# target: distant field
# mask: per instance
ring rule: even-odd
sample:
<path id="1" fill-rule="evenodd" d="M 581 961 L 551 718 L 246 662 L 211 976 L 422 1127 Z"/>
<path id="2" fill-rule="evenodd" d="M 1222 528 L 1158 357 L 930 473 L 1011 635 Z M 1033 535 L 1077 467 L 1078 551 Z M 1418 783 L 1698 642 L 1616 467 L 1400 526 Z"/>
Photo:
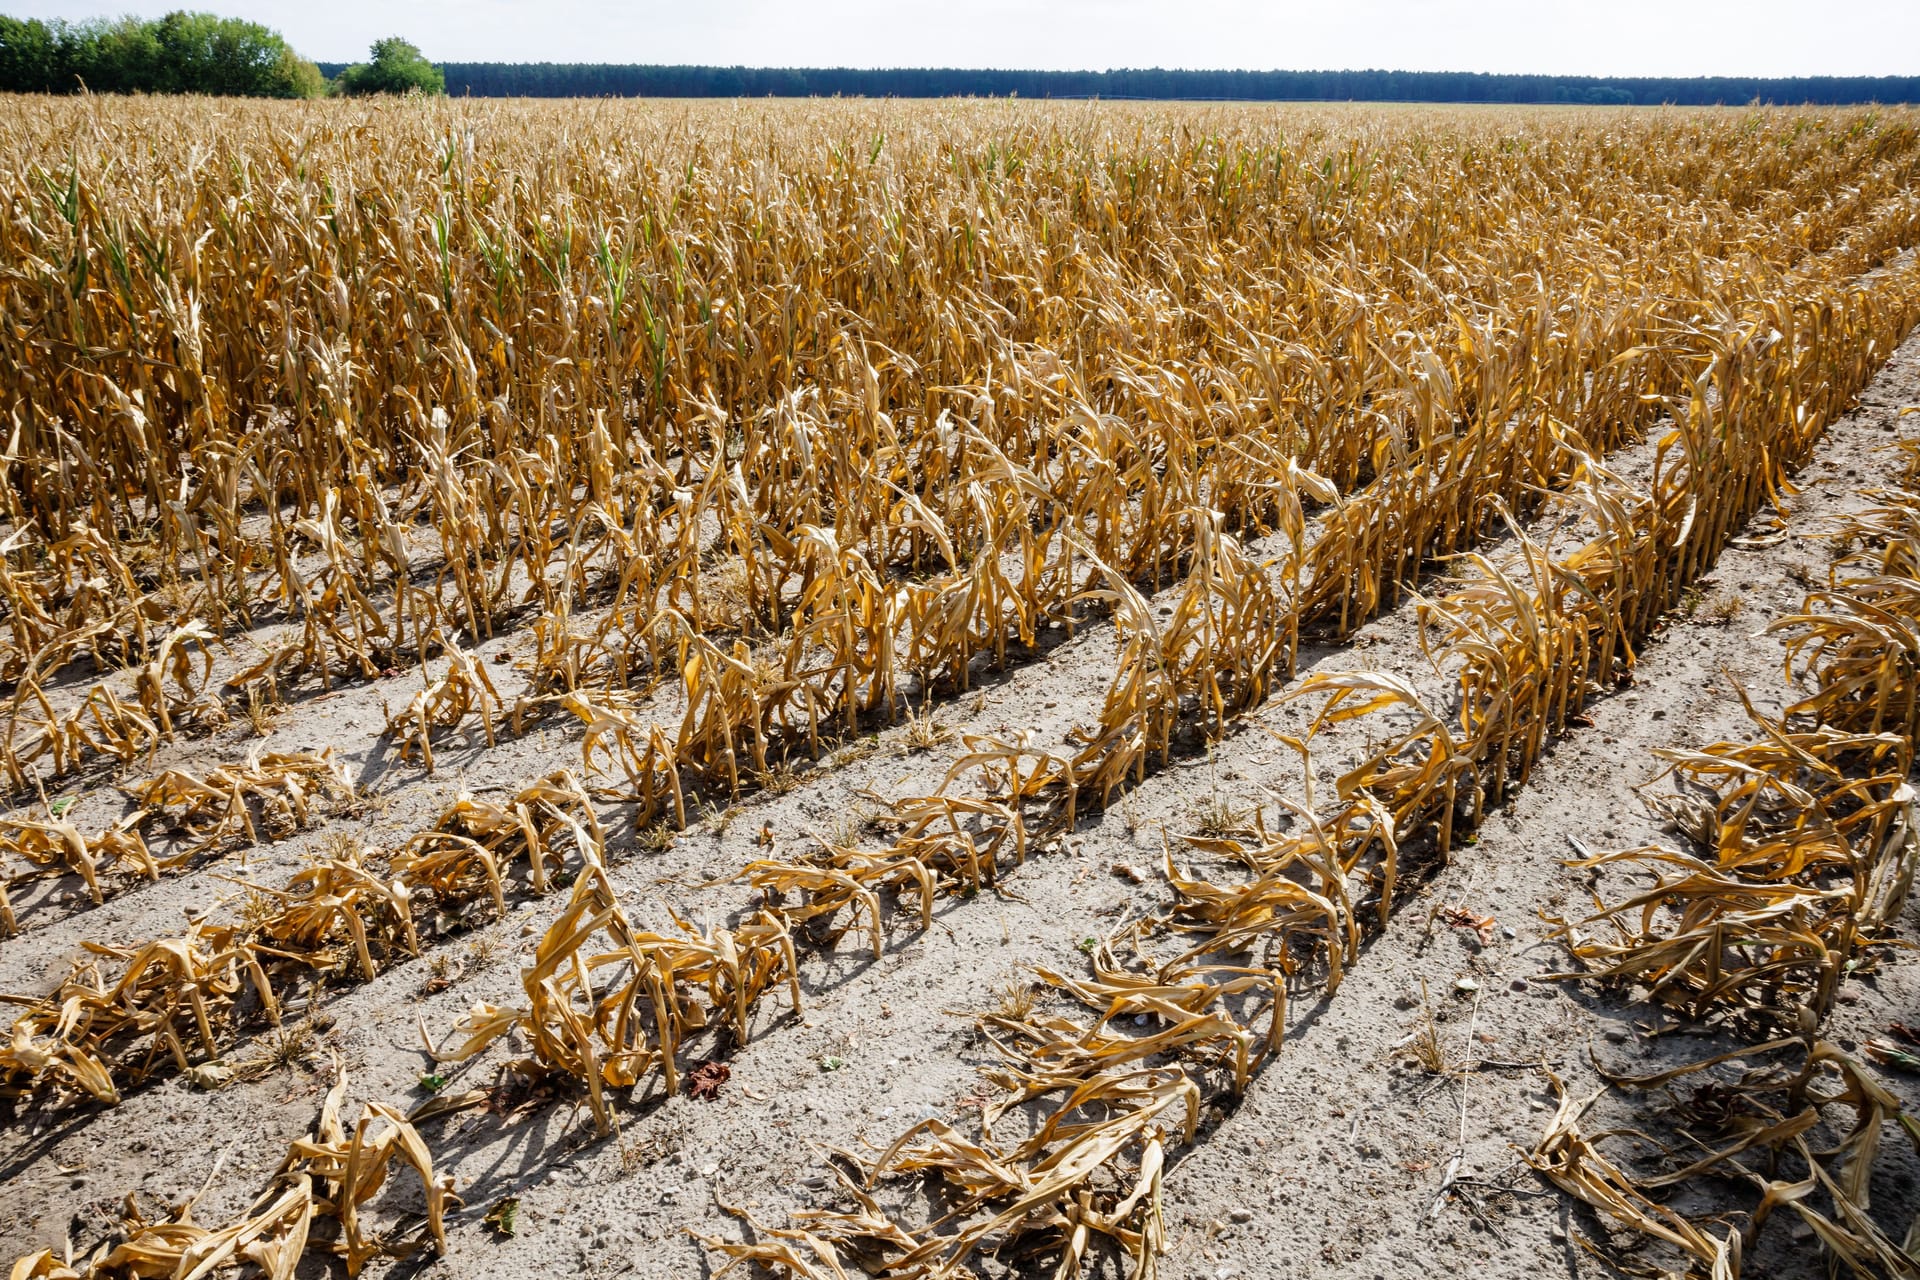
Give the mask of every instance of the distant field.
<path id="1" fill-rule="evenodd" d="M 1910 770 L 1920 698 L 1920 112 L 789 101 L 261 103 L 0 97 L 0 693 L 0 986 L 16 1020 L 0 1047 L 0 1238 L 31 1277 L 178 1275 L 342 1256 L 348 1271 L 456 1273 L 694 1276 L 739 1260 L 795 1277 L 1611 1274 L 1616 1263 L 1729 1276 L 1914 1275 L 1920 1049 L 1908 890 L 1919 857 Z"/>

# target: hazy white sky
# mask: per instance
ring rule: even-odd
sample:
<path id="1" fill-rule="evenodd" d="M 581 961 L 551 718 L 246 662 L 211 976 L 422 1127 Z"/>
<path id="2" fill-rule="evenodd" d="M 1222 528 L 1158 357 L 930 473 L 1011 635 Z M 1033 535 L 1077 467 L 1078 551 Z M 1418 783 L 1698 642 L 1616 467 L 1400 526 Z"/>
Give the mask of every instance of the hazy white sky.
<path id="1" fill-rule="evenodd" d="M 157 14 L 184 7 L 246 17 L 279 29 L 307 56 L 327 62 L 361 58 L 372 39 L 392 33 L 410 38 L 435 60 L 670 62 L 802 66 L 968 66 L 1095 69 L 1116 67 L 1385 68 L 1610 75 L 1920 75 L 1920 0 L 1279 0 L 1057 0 L 1045 4 L 1004 0 L 585 0 L 3 0 L 5 10 L 20 16 L 80 18 L 119 12 Z"/>

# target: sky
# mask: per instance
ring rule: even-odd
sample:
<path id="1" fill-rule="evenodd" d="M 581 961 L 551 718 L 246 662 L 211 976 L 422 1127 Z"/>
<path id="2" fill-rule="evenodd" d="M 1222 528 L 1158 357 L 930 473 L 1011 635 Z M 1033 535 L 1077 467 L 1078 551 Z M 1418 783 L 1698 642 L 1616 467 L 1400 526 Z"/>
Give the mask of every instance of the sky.
<path id="1" fill-rule="evenodd" d="M 576 61 L 821 67 L 945 66 L 1096 70 L 1120 67 L 1307 69 L 1383 68 L 1588 75 L 1920 75 L 1920 1 L 1896 0 L 1273 0 L 1056 0 L 1050 3 L 984 0 L 145 0 L 0 0 L 0 9 L 16 16 L 78 19 L 127 12 L 155 15 L 186 6 L 255 20 L 281 31 L 300 52 L 317 61 L 358 60 L 376 37 L 403 35 L 436 61 Z"/>

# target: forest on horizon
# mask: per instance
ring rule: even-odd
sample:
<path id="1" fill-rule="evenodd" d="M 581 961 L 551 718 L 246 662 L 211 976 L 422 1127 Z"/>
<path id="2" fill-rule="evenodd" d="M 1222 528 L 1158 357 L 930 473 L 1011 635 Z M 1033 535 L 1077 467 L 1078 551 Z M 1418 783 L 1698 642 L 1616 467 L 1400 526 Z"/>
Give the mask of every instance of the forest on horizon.
<path id="1" fill-rule="evenodd" d="M 762 97 L 846 96 L 924 98 L 949 96 L 1193 100 L 1350 100 L 1530 104 L 1634 105 L 1851 104 L 1920 102 L 1920 77 L 1598 77 L 1385 70 L 1297 71 L 1126 69 L 1102 71 L 1034 71 L 950 68 L 757 68 L 738 66 L 569 63 L 441 62 L 448 94 L 481 97 Z M 337 74 L 337 64 L 320 63 L 323 73 Z"/>

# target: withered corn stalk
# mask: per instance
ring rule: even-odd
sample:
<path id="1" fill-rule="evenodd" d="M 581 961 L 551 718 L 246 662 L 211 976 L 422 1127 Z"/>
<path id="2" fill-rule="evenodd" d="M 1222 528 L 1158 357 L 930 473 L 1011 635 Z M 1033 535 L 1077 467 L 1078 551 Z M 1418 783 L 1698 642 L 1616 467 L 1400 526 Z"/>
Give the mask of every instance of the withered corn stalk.
<path id="1" fill-rule="evenodd" d="M 341 1114 L 348 1076 L 336 1059 L 334 1080 L 312 1131 L 292 1143 L 269 1188 L 231 1223 L 212 1229 L 193 1222 L 194 1197 L 159 1221 L 144 1220 L 130 1196 L 120 1230 L 81 1257 L 44 1250 L 17 1260 L 10 1274 L 18 1280 L 103 1280 L 123 1276 L 200 1276 L 251 1263 L 273 1280 L 289 1280 L 309 1249 L 339 1254 L 349 1276 L 356 1276 L 375 1258 L 408 1258 L 423 1248 L 446 1251 L 445 1214 L 460 1205 L 445 1175 L 436 1176 L 427 1144 L 403 1115 L 381 1103 L 367 1103 L 350 1128 Z M 419 1177 L 426 1211 L 416 1239 L 372 1227 L 366 1210 L 386 1185 L 397 1163 Z M 323 1242 L 315 1236 L 327 1230 L 330 1223 L 335 1238 Z"/>
<path id="2" fill-rule="evenodd" d="M 116 822 L 93 837 L 84 836 L 74 824 L 56 819 L 45 822 L 16 818 L 0 819 L 0 852 L 22 858 L 34 868 L 34 874 L 73 874 L 81 877 L 93 902 L 104 902 L 106 888 L 100 876 L 103 871 L 124 872 L 157 881 L 163 868 L 178 865 L 179 858 L 157 859 L 149 850 L 139 829 L 147 815 L 137 812 Z M 3 932 L 10 935 L 15 931 L 15 923 L 8 911 Z M 5 887 L 0 887 L 0 902 L 4 902 Z"/>
<path id="3" fill-rule="evenodd" d="M 1870 947 L 1885 941 L 1920 867 L 1914 795 L 1905 779 L 1911 764 L 1911 744 L 1891 735 L 1855 735 L 1826 730 L 1795 732 L 1763 722 L 1767 735 L 1748 743 L 1718 742 L 1698 751 L 1664 752 L 1679 790 L 1648 801 L 1692 839 L 1699 853 L 1653 847 L 1598 854 L 1575 865 L 1625 868 L 1649 873 L 1653 882 L 1617 903 L 1599 903 L 1588 918 L 1560 925 L 1583 976 L 1645 988 L 1646 996 L 1701 1022 L 1726 1016 L 1764 1027 L 1795 1029 L 1807 1019 L 1823 1023 L 1846 976 L 1870 967 Z"/>
<path id="4" fill-rule="evenodd" d="M 115 1105 L 125 1088 L 164 1070 L 219 1063 L 251 1027 L 280 1024 L 282 996 L 295 983 L 372 978 L 389 958 L 421 954 L 421 930 L 464 918 L 477 904 L 504 911 L 508 881 L 524 868 L 532 892 L 545 892 L 556 873 L 600 866 L 603 836 L 588 797 L 564 771 L 527 787 L 503 803 L 462 797 L 379 873 L 362 853 L 339 852 L 312 861 L 282 888 L 240 881 L 248 898 L 239 924 L 191 923 L 183 932 L 131 948 L 85 943 L 88 956 L 47 996 L 0 996 L 20 1008 L 0 1057 L 0 1096 L 59 1108 L 85 1101 Z M 165 778 L 155 781 L 191 798 L 201 792 Z M 304 762 L 328 777 L 332 762 L 316 756 Z M 209 803 L 225 803 L 216 787 Z"/>
<path id="5" fill-rule="evenodd" d="M 0 820 L 0 852 L 19 856 L 33 867 L 32 875 L 77 874 L 95 904 L 104 901 L 109 884 L 101 879 L 101 871 L 126 871 L 156 882 L 163 873 L 194 865 L 200 854 L 227 847 L 246 847 L 258 842 L 263 834 L 274 840 L 312 824 L 318 803 L 335 804 L 351 800 L 355 791 L 329 749 L 319 752 L 252 754 L 242 765 L 217 767 L 203 776 L 182 770 L 167 770 L 128 791 L 142 807 L 89 838 L 72 823 L 56 819 L 45 822 L 11 818 Z M 158 816 L 189 833 L 196 843 L 178 852 L 159 858 L 149 850 L 142 831 Z M 11 934 L 16 926 L 10 915 L 0 920 L 1 932 Z"/>
<path id="6" fill-rule="evenodd" d="M 1833 565 L 1830 587 L 1809 593 L 1801 612 L 1768 628 L 1787 635 L 1786 673 L 1813 686 L 1775 722 L 1747 707 L 1760 731 L 1754 739 L 1666 753 L 1672 789 L 1642 797 L 1692 845 L 1692 852 L 1656 847 L 1595 855 L 1576 865 L 1620 867 L 1650 873 L 1652 884 L 1562 929 L 1583 976 L 1625 985 L 1695 1021 L 1722 1020 L 1787 1037 L 1646 1078 L 1608 1080 L 1627 1099 L 1656 1090 L 1661 1096 L 1636 1108 L 1633 1133 L 1653 1145 L 1654 1157 L 1616 1163 L 1577 1123 L 1605 1088 L 1579 1103 L 1567 1098 L 1529 1159 L 1559 1187 L 1619 1224 L 1669 1246 L 1698 1269 L 1733 1280 L 1771 1215 L 1790 1208 L 1832 1261 L 1862 1276 L 1920 1276 L 1913 1252 L 1920 1222 L 1888 1228 L 1868 1197 L 1884 1125 L 1894 1120 L 1920 1146 L 1920 1127 L 1860 1063 L 1819 1037 L 1845 976 L 1871 968 L 1920 866 L 1914 797 L 1907 780 L 1914 750 L 1912 600 L 1915 594 L 1911 490 L 1876 494 L 1882 505 L 1840 521 L 1842 547 L 1862 546 Z M 1674 1188 L 1749 1183 L 1760 1193 L 1740 1229 L 1716 1233 L 1659 1202 Z M 1808 1140 L 1821 1128 L 1843 1136 L 1834 1146 Z"/>
<path id="7" fill-rule="evenodd" d="M 480 658 L 443 639 L 439 645 L 449 665 L 440 680 L 426 682 L 423 663 L 423 687 L 402 710 L 389 716 L 386 732 L 400 741 L 403 761 L 419 756 L 429 774 L 434 770 L 432 734 L 436 728 L 457 728 L 470 714 L 479 713 L 488 746 L 495 745 L 495 719 L 502 709 L 500 695 Z"/>
<path id="8" fill-rule="evenodd" d="M 599 1130 L 612 1131 L 612 1110 L 603 1090 L 630 1088 L 648 1075 L 659 1073 L 669 1094 L 678 1090 L 676 1054 L 681 1043 L 713 1020 L 726 1026 L 741 1045 L 751 1040 L 753 1008 L 765 991 L 784 985 L 796 1012 L 801 1002 L 796 957 L 785 919 L 777 912 L 762 912 L 733 929 L 699 929 L 676 917 L 677 936 L 633 930 L 603 865 L 593 863 L 577 879 L 568 908 L 543 935 L 532 965 L 521 972 L 528 1005 L 520 1010 L 479 1004 L 454 1030 L 463 1041 L 452 1047 L 427 1046 L 438 1061 L 464 1061 L 509 1031 L 519 1030 L 532 1045 L 534 1060 L 544 1069 L 562 1072 L 586 1086 Z M 608 950 L 588 945 L 603 934 L 612 945 Z"/>
<path id="9" fill-rule="evenodd" d="M 1528 1159 L 1549 1181 L 1615 1223 L 1669 1246 L 1698 1273 L 1720 1280 L 1739 1280 L 1743 1258 L 1773 1215 L 1790 1212 L 1811 1230 L 1821 1249 L 1855 1275 L 1905 1280 L 1920 1274 L 1912 1249 L 1920 1219 L 1893 1236 L 1870 1215 L 1870 1189 L 1886 1124 L 1895 1123 L 1920 1150 L 1920 1128 L 1864 1065 L 1809 1030 L 1800 1036 L 1749 1046 L 1648 1077 L 1609 1077 L 1608 1086 L 1627 1094 L 1658 1093 L 1645 1107 L 1647 1128 L 1631 1128 L 1637 1157 L 1611 1157 L 1603 1144 L 1622 1132 L 1588 1135 L 1579 1128 L 1582 1116 L 1607 1089 L 1576 1100 L 1554 1076 L 1560 1106 Z M 1663 1203 L 1661 1197 L 1694 1182 L 1752 1187 L 1757 1194 L 1742 1226 L 1715 1231 Z"/>
<path id="10" fill-rule="evenodd" d="M 746 1035 L 756 998 L 793 976 L 793 931 L 857 911 L 877 946 L 885 900 L 978 889 L 1043 836 L 1270 694 L 1307 631 L 1341 635 L 1549 492 L 1579 501 L 1600 534 L 1571 558 L 1531 544 L 1435 606 L 1463 699 L 1455 717 L 1374 676 L 1308 682 L 1330 721 L 1400 708 L 1412 725 L 1342 781 L 1337 805 L 1242 851 L 1254 880 L 1232 887 L 1170 874 L 1186 951 L 1055 984 L 1086 1016 L 999 1027 L 1009 1094 L 1053 1100 L 1055 1123 L 1020 1145 L 918 1134 L 888 1159 L 951 1179 L 994 1226 L 951 1244 L 910 1234 L 873 1210 L 810 1220 L 785 1257 L 873 1238 L 903 1274 L 949 1274 L 989 1235 L 1046 1235 L 1069 1270 L 1105 1235 L 1150 1273 L 1161 1244 L 1158 1174 L 1169 1144 L 1191 1140 L 1198 1061 L 1245 1076 L 1278 1041 L 1286 977 L 1338 980 L 1368 922 L 1392 910 L 1401 845 L 1437 844 L 1525 774 L 1541 749 L 1913 323 L 1920 131 L 1898 114 L 1664 116 L 1532 130 L 1523 117 L 1272 118 L 1117 109 L 1129 132 L 1026 104 L 995 117 L 847 104 L 768 108 L 763 136 L 682 129 L 629 107 L 430 106 L 404 116 L 136 104 L 107 119 L 19 101 L 1 138 L 0 414 L 6 418 L 3 671 L 20 671 L 1 767 L 17 789 L 100 756 L 137 759 L 205 705 L 209 646 L 274 616 L 266 657 L 230 679 L 240 689 L 378 674 L 534 613 L 535 688 L 584 722 L 584 768 L 620 776 L 646 819 L 684 812 L 685 783 L 737 792 L 803 745 L 890 715 L 908 685 L 966 688 L 972 669 L 1096 608 L 1113 616 L 1117 673 L 1099 715 L 1066 749 L 976 738 L 940 793 L 902 804 L 900 837 L 880 855 L 842 848 L 748 872 L 763 891 L 801 896 L 734 929 L 635 934 L 604 875 L 586 797 L 466 806 L 407 848 L 387 896 L 343 866 L 309 879 L 267 917 L 305 939 L 280 962 L 373 965 L 414 945 L 414 906 L 500 904 L 513 861 L 542 889 L 554 841 L 578 847 L 582 878 L 518 1009 L 475 1012 L 470 1046 L 519 1026 L 544 1064 L 580 1079 L 605 1125 L 608 1089 L 675 1072 L 674 1047 L 706 1019 Z M 430 762 L 431 732 L 495 710 L 478 673 L 459 667 L 394 726 Z M 1603 459 L 1671 416 L 1652 486 L 1625 492 Z M 82 658 L 136 669 L 57 707 L 49 677 Z M 676 674 L 686 706 L 678 728 L 646 724 L 627 695 Z M 213 996 L 259 955 L 249 935 L 207 942 Z M 1110 1025 L 1116 1002 L 1161 1020 L 1145 1038 Z M 855 126 L 882 140 L 860 166 L 844 141 Z M 91 1075 L 85 1045 L 34 1029 Z M 1165 583 L 1180 584 L 1167 620 L 1146 602 Z M 954 785 L 992 772 L 1000 797 Z"/>
<path id="11" fill-rule="evenodd" d="M 160 815 L 192 834 L 198 843 L 187 855 L 236 843 L 248 845 L 260 843 L 263 831 L 274 840 L 311 825 L 316 816 L 316 801 L 339 803 L 352 800 L 355 790 L 329 747 L 319 752 L 254 753 L 241 765 L 216 767 L 203 775 L 172 768 L 129 790 L 132 796 L 146 811 Z"/>
<path id="12" fill-rule="evenodd" d="M 953 1276 L 990 1234 L 1001 1248 L 1050 1253 L 1064 1275 L 1078 1274 L 1091 1234 L 1106 1234 L 1144 1276 L 1154 1274 L 1158 1219 L 1157 1175 L 1169 1134 L 1149 1123 L 1159 1110 L 1109 1107 L 1056 1148 L 1048 1140 L 1079 1098 L 1101 1098 L 1145 1070 L 1197 1090 L 1200 1073 L 1218 1069 L 1235 1091 L 1281 1039 L 1285 983 L 1308 957 L 1330 988 L 1355 954 L 1363 918 L 1355 900 L 1377 894 L 1379 921 L 1393 908 L 1399 846 L 1425 840 L 1444 852 L 1457 825 L 1471 830 L 1486 799 L 1523 783 L 1541 751 L 1691 580 L 1703 572 L 1741 524 L 1920 317 L 1912 262 L 1843 291 L 1830 309 L 1789 298 L 1764 304 L 1707 337 L 1711 353 L 1664 438 L 1644 493 L 1571 447 L 1569 503 L 1596 534 L 1563 555 L 1520 534 L 1506 563 L 1473 556 L 1469 582 L 1421 610 L 1442 632 L 1438 658 L 1457 667 L 1461 705 L 1451 725 L 1390 676 L 1315 674 L 1291 696 L 1328 695 L 1319 723 L 1393 710 L 1410 714 L 1410 728 L 1338 781 L 1339 805 L 1327 816 L 1300 809 L 1294 831 L 1278 840 L 1220 846 L 1258 873 L 1253 881 L 1224 888 L 1185 878 L 1169 858 L 1166 875 L 1175 895 L 1165 923 L 1201 936 L 1176 959 L 1116 965 L 1110 947 L 1099 950 L 1091 983 L 1042 972 L 1043 984 L 1096 1015 L 1089 1023 L 1042 1011 L 983 1020 L 1008 1065 L 988 1075 L 1007 1095 L 984 1109 L 979 1138 L 919 1126 L 867 1168 L 867 1189 L 891 1170 L 936 1173 L 956 1201 L 958 1212 L 918 1233 L 862 1204 L 850 1215 L 809 1213 L 803 1230 L 837 1257 L 879 1257 L 882 1275 Z M 1902 767 L 1885 771 L 1881 810 L 1847 808 L 1860 844 L 1827 851 L 1855 875 L 1834 906 L 1844 946 L 1861 944 L 1897 902 L 1914 865 Z M 996 765 L 1015 806 L 1052 788 L 1071 791 L 1077 780 L 1064 758 L 971 746 L 963 762 Z M 1057 1092 L 1070 1100 L 1034 1141 L 1008 1149 L 992 1137 L 997 1114 Z M 1163 664 L 1126 662 L 1114 688 L 1129 690 L 1128 715 L 1138 718 Z M 1726 1247 L 1683 1224 L 1668 1235 L 1710 1266 L 1727 1267 Z M 731 1257 L 787 1267 L 786 1240 L 773 1237 L 764 1247 L 713 1244 Z M 1248 989 L 1267 991 L 1264 1034 L 1241 998 Z M 1149 1012 L 1154 1030 L 1141 1034 L 1120 1013 Z M 1139 1136 L 1108 1147 L 1097 1137 L 1122 1130 Z M 1870 750 L 1901 744 L 1853 739 Z M 1864 1240 L 1872 1224 L 1847 1223 Z M 1772 857 L 1764 843 L 1746 855 Z"/>
<path id="13" fill-rule="evenodd" d="M 505 197 L 496 168 L 541 155 L 554 118 L 469 108 L 441 130 L 396 126 L 386 154 L 416 158 L 417 192 L 323 129 L 251 221 L 261 238 L 207 237 L 198 222 L 231 197 L 220 165 L 201 166 L 153 203 L 134 196 L 170 168 L 114 167 L 107 138 L 61 147 L 58 114 L 35 115 L 16 145 L 67 177 L 22 191 L 8 306 L 27 326 L 0 396 L 19 423 L 7 568 L 22 619 L 71 610 L 96 578 L 130 609 L 186 594 L 193 608 L 164 639 L 245 624 L 270 601 L 293 621 L 239 685 L 426 659 L 447 624 L 483 637 L 518 599 L 539 606 L 539 683 L 570 691 L 698 666 L 671 768 L 735 789 L 775 739 L 891 712 L 903 677 L 965 683 L 978 654 L 1001 659 L 1113 574 L 1152 585 L 1201 556 L 1201 527 L 1287 534 L 1276 665 L 1289 667 L 1301 623 L 1344 631 L 1485 530 L 1494 498 L 1520 508 L 1564 478 L 1562 435 L 1601 454 L 1653 423 L 1700 351 L 1694 316 L 1785 277 L 1810 291 L 1878 265 L 1912 238 L 1917 139 L 1891 122 L 1843 131 L 1836 120 L 1712 137 L 1717 186 L 1681 215 L 1665 173 L 1704 144 L 1672 123 L 1649 123 L 1644 162 L 1606 136 L 1569 132 L 1553 161 L 1467 141 L 1483 128 L 1366 127 L 1364 146 L 1425 176 L 1410 204 L 1241 122 L 1221 131 L 1208 164 L 1171 120 L 1154 120 L 1131 151 L 1036 112 L 996 126 L 1023 162 L 1005 171 L 947 164 L 971 135 L 952 121 L 895 120 L 889 164 L 866 175 L 841 165 L 806 112 L 776 122 L 777 150 L 826 185 L 760 189 L 738 206 L 730 173 L 767 163 L 757 151 L 641 169 L 560 226 L 541 210 L 551 173 Z M 100 744 L 48 708 L 13 777 L 49 749 L 61 771 L 101 746 L 123 756 L 166 735 L 175 712 L 157 676 L 179 662 L 140 640 L 142 715 Z M 247 302 L 286 318 L 270 347 L 199 294 L 207 277 L 254 280 Z M 428 726 L 488 705 L 469 678 L 395 724 L 425 757 Z M 1100 746 L 1102 793 L 1159 736 L 1152 715 Z M 1437 157 L 1466 154 L 1512 196 L 1488 219 Z M 870 273 L 845 209 L 893 228 L 899 273 Z M 1140 248 L 1170 218 L 1185 224 L 1181 257 L 1234 265 L 1220 280 Z M 855 343 L 796 319 L 838 309 L 884 318 Z M 277 173 L 286 155 L 222 132 L 239 172 Z M 784 629 L 763 666 L 704 634 Z M 1050 252 L 1063 215 L 1086 252 L 1070 270 Z M 1557 194 L 1574 180 L 1600 194 L 1576 215 Z M 1623 253 L 1616 245 L 1658 226 L 1659 254 Z M 961 220 L 965 251 L 930 229 L 946 210 Z M 801 293 L 771 312 L 757 302 L 795 280 Z M 1309 534 L 1310 505 L 1341 504 Z M 572 619 L 591 600 L 601 619 L 579 630 Z M 1306 149 L 1335 141 L 1309 124 Z"/>

